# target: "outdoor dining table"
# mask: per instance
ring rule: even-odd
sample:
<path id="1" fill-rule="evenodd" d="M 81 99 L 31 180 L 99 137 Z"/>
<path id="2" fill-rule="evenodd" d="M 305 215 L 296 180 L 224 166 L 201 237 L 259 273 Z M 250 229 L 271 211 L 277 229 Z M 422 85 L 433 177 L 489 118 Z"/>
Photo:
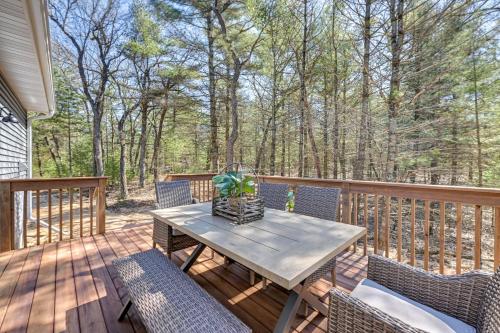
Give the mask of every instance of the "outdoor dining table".
<path id="1" fill-rule="evenodd" d="M 206 246 L 243 265 L 291 292 L 275 327 L 274 332 L 288 332 L 302 300 L 304 300 L 321 313 L 327 315 L 327 306 L 302 286 L 305 279 L 327 262 L 345 250 L 357 240 L 364 236 L 366 229 L 362 227 L 315 218 L 284 211 L 266 208 L 262 219 L 250 223 L 239 225 L 219 216 L 213 216 L 211 202 L 156 210 L 150 212 L 154 217 L 195 239 L 200 243 L 182 265 L 183 271 L 187 272 Z"/>

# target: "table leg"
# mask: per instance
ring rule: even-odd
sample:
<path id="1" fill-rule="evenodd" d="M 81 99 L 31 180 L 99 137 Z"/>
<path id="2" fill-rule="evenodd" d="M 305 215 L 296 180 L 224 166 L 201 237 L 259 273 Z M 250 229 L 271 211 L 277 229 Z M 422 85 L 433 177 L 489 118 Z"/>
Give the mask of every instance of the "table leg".
<path id="1" fill-rule="evenodd" d="M 184 272 L 188 272 L 191 267 L 195 262 L 197 259 L 201 254 L 205 248 L 206 246 L 205 244 L 199 243 L 195 249 L 192 253 L 183 264 L 182 263 L 181 270 Z"/>
<path id="2" fill-rule="evenodd" d="M 319 298 L 307 290 L 303 289 L 308 289 L 302 286 L 298 286 L 293 289 L 296 293 L 298 293 L 302 294 L 302 296 L 303 300 L 313 307 L 313 308 L 317 310 L 326 317 L 328 316 L 328 306 L 323 303 Z"/>
<path id="3" fill-rule="evenodd" d="M 303 298 L 303 293 L 305 292 L 305 288 L 303 288 L 299 294 L 293 290 L 291 290 L 290 294 L 284 307 L 281 313 L 277 323 L 274 329 L 273 333 L 287 333 L 290 331 L 291 325 L 295 317 L 300 305 Z"/>

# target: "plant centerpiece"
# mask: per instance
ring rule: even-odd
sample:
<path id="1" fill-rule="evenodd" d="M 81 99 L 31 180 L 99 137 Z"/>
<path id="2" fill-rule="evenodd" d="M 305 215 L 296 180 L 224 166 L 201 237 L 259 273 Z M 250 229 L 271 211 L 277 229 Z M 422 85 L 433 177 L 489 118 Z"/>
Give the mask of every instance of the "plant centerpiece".
<path id="1" fill-rule="evenodd" d="M 251 222 L 262 218 L 264 213 L 264 204 L 262 199 L 257 195 L 256 186 L 258 179 L 254 172 L 252 176 L 244 171 L 241 164 L 236 164 L 236 171 L 225 171 L 213 177 L 214 193 L 212 204 L 212 214 L 227 218 L 239 224 Z M 233 166 L 227 166 L 226 170 Z"/>

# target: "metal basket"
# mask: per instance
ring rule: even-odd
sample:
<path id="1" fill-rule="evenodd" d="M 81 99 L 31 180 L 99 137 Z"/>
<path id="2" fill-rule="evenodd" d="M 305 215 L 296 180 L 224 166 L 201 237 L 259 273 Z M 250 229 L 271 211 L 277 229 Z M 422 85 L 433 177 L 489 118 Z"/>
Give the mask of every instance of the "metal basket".
<path id="1" fill-rule="evenodd" d="M 252 195 L 244 194 L 242 190 L 240 190 L 240 196 L 236 197 L 221 197 L 219 192 L 216 186 L 213 187 L 212 215 L 216 216 L 220 216 L 230 220 L 238 224 L 243 224 L 255 221 L 263 218 L 264 214 L 264 199 L 258 195 L 258 187 L 259 179 L 253 168 L 250 167 L 251 172 L 254 179 L 255 187 L 255 193 Z M 224 174 L 229 170 L 235 169 L 236 172 L 241 172 L 242 176 L 249 173 L 245 171 L 244 165 L 240 163 L 235 163 L 227 166 L 218 174 L 220 175 Z M 242 182 L 239 186 L 243 186 Z"/>

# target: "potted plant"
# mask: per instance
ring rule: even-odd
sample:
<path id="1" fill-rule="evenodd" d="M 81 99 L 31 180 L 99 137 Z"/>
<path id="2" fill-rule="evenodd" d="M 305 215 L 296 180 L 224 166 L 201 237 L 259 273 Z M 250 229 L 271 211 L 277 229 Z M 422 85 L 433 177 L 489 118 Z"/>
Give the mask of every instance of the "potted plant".
<path id="1" fill-rule="evenodd" d="M 235 168 L 236 171 L 224 171 L 212 178 L 214 186 L 214 193 L 212 201 L 212 214 L 215 216 L 220 216 L 230 220 L 238 224 L 242 224 L 252 222 L 261 219 L 264 215 L 264 201 L 258 194 L 258 177 L 253 170 L 253 175 L 249 175 L 248 173 L 243 171 L 243 165 L 239 163 L 227 167 L 224 169 Z"/>
<path id="2" fill-rule="evenodd" d="M 244 207 L 247 202 L 249 195 L 253 196 L 255 193 L 255 186 L 254 177 L 247 175 L 243 175 L 242 172 L 233 171 L 229 171 L 224 174 L 214 176 L 212 180 L 214 185 L 217 189 L 220 197 L 227 198 L 230 207 L 235 210 L 239 210 Z"/>

